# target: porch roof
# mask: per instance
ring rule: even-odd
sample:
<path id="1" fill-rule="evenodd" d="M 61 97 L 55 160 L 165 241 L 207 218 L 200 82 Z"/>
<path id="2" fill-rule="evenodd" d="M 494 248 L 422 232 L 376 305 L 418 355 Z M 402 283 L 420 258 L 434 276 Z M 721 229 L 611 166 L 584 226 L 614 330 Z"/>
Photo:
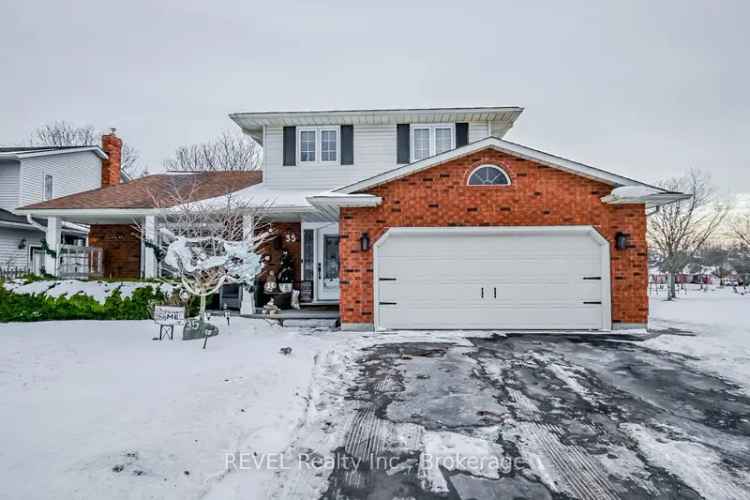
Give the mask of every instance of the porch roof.
<path id="1" fill-rule="evenodd" d="M 21 207 L 15 211 L 22 214 L 40 215 L 47 211 L 76 209 L 80 210 L 115 209 L 147 209 L 171 207 L 185 200 L 196 201 L 217 197 L 262 182 L 262 171 L 223 171 L 221 172 L 175 173 L 151 175 L 134 180 L 130 182 L 91 190 Z"/>

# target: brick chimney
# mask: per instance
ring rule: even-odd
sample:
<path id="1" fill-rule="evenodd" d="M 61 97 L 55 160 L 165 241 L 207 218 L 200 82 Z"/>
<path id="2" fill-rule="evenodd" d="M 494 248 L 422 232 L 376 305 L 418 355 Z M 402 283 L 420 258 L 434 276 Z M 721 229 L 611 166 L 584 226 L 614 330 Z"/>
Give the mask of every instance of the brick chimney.
<path id="1" fill-rule="evenodd" d="M 115 133 L 116 129 L 112 128 L 109 133 L 102 136 L 102 148 L 109 158 L 102 161 L 102 168 L 101 185 L 104 187 L 119 184 L 121 180 L 121 163 L 122 141 Z"/>

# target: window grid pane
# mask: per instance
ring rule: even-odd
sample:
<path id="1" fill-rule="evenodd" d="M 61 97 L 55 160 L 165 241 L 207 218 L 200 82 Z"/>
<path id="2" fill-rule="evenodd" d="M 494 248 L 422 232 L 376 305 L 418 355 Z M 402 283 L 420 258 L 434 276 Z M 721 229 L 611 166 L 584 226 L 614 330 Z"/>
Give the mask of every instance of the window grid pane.
<path id="1" fill-rule="evenodd" d="M 430 156 L 430 129 L 424 128 L 419 128 L 414 130 L 414 160 L 420 160 L 429 156 Z"/>
<path id="2" fill-rule="evenodd" d="M 300 134 L 300 161 L 315 161 L 316 155 L 316 131 L 302 131 Z"/>
<path id="3" fill-rule="evenodd" d="M 321 132 L 321 161 L 335 161 L 337 154 L 337 135 L 335 131 L 325 130 Z"/>
<path id="4" fill-rule="evenodd" d="M 489 166 L 485 166 L 476 170 L 471 176 L 468 183 L 470 185 L 507 185 L 510 183 L 506 174 L 500 168 Z"/>
<path id="5" fill-rule="evenodd" d="M 436 154 L 447 151 L 452 149 L 452 139 L 451 128 L 435 128 L 435 144 Z"/>

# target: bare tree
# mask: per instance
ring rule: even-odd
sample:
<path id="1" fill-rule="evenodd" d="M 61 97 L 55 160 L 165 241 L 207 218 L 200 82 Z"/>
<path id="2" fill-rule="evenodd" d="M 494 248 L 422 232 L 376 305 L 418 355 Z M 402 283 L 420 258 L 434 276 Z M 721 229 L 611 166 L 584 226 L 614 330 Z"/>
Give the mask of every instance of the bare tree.
<path id="1" fill-rule="evenodd" d="M 166 169 L 172 171 L 241 171 L 254 170 L 258 168 L 261 155 L 261 147 L 248 137 L 240 133 L 224 132 L 217 139 L 203 143 L 179 147 L 175 152 L 174 156 L 164 161 Z"/>
<path id="2" fill-rule="evenodd" d="M 696 254 L 717 231 L 725 219 L 729 209 L 728 205 L 719 200 L 715 189 L 711 183 L 709 175 L 698 170 L 691 170 L 683 177 L 669 179 L 660 183 L 660 187 L 669 191 L 689 193 L 691 197 L 659 208 L 658 212 L 649 217 L 648 236 L 651 247 L 657 254 L 660 267 L 669 275 L 668 300 L 676 298 L 675 275 L 682 271 Z"/>
<path id="3" fill-rule="evenodd" d="M 744 214 L 733 217 L 729 225 L 731 235 L 737 242 L 746 247 L 750 247 L 750 214 Z"/>
<path id="4" fill-rule="evenodd" d="M 34 131 L 30 141 L 32 145 L 61 147 L 72 146 L 89 146 L 99 144 L 100 138 L 94 127 L 90 125 L 78 126 L 65 121 L 56 121 L 42 126 Z M 121 162 L 121 169 L 127 178 L 136 178 L 142 174 L 142 170 L 138 165 L 139 154 L 137 150 L 125 142 L 122 147 Z"/>
<path id="5" fill-rule="evenodd" d="M 271 239 L 270 225 L 263 220 L 266 207 L 253 207 L 250 202 L 238 201 L 229 194 L 220 199 L 209 201 L 195 201 L 198 181 L 187 187 L 176 185 L 169 192 L 151 193 L 153 200 L 160 209 L 156 218 L 157 231 L 161 244 L 147 240 L 148 233 L 144 224 L 136 224 L 140 234 L 148 246 L 161 245 L 166 248 L 163 263 L 178 280 L 188 293 L 200 299 L 199 330 L 204 336 L 204 350 L 211 328 L 205 322 L 206 298 L 218 292 L 226 284 L 236 284 L 251 285 L 263 266 L 259 249 Z"/>

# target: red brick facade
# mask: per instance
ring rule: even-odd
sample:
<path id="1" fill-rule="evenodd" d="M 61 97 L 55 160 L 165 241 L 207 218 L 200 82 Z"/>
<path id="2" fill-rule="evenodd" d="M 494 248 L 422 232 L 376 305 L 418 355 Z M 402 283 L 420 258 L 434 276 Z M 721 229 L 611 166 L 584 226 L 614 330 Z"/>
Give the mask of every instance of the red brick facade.
<path id="1" fill-rule="evenodd" d="M 131 225 L 111 224 L 113 225 L 91 225 L 89 236 L 89 245 L 103 248 L 103 264 L 104 276 L 108 278 L 139 278 L 141 274 L 140 262 L 141 254 L 141 242 L 136 228 Z"/>
<path id="2" fill-rule="evenodd" d="M 374 208 L 342 208 L 340 221 L 341 283 L 341 323 L 373 323 L 373 259 L 372 246 L 366 253 L 360 250 L 359 236 L 366 231 L 374 243 L 389 227 L 410 226 L 510 226 L 593 225 L 611 244 L 612 323 L 646 323 L 648 314 L 647 276 L 646 219 L 644 205 L 605 205 L 599 199 L 613 189 L 608 185 L 488 149 L 374 188 L 367 192 L 382 197 L 384 203 Z M 467 177 L 475 167 L 485 163 L 501 165 L 511 178 L 511 186 L 467 186 Z M 614 239 L 617 232 L 630 234 L 630 249 L 615 250 Z"/>

